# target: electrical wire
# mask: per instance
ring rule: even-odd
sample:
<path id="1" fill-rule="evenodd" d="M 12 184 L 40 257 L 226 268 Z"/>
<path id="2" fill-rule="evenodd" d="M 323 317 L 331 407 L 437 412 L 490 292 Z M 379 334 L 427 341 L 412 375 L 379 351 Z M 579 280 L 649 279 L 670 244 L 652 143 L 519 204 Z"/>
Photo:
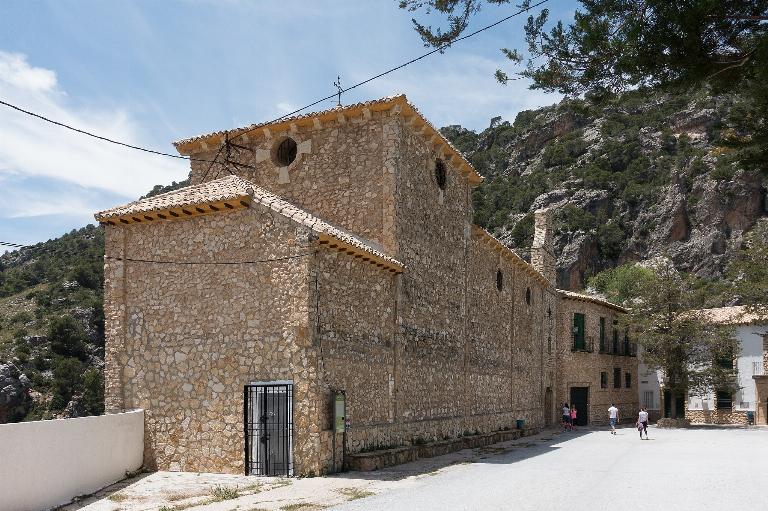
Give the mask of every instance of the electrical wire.
<path id="1" fill-rule="evenodd" d="M 307 252 L 283 257 L 244 261 L 184 261 L 158 260 L 135 258 L 128 258 L 104 255 L 105 259 L 122 261 L 143 263 L 164 264 L 193 265 L 232 265 L 255 264 L 271 262 L 277 262 L 301 258 L 313 255 L 316 252 Z"/>
<path id="2" fill-rule="evenodd" d="M 331 99 L 342 93 L 350 91 L 384 76 L 408 66 L 438 52 L 442 53 L 454 44 L 472 37 L 509 20 L 521 14 L 537 7 L 547 2 L 549 0 L 542 0 L 537 3 L 523 8 L 516 12 L 493 23 L 438 47 L 433 50 L 351 86 L 340 90 L 332 94 L 270 121 L 256 125 L 248 130 L 238 133 L 234 138 L 247 134 L 262 126 L 274 123 L 294 115 L 323 102 Z M 20 112 L 47 122 L 102 141 L 147 153 L 179 159 L 211 163 L 206 174 L 217 160 L 210 160 L 168 153 L 120 141 L 85 130 L 77 128 L 62 122 L 54 120 L 37 113 L 22 108 L 0 99 L 0 104 Z M 252 169 L 256 168 L 252 166 L 238 163 L 238 165 Z"/>
<path id="3" fill-rule="evenodd" d="M 26 245 L 24 245 L 15 243 L 0 241 L 0 246 L 5 246 L 17 248 L 24 248 L 28 246 Z"/>

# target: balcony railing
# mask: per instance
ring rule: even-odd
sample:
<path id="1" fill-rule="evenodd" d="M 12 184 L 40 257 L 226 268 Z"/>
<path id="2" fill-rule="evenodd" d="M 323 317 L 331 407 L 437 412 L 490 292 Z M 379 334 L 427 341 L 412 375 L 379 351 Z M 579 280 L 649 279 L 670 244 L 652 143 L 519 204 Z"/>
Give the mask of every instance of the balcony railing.
<path id="1" fill-rule="evenodd" d="M 616 343 L 610 342 L 606 342 L 599 347 L 599 353 L 617 356 L 624 356 L 637 357 L 637 344 L 632 342 L 621 341 Z"/>
<path id="2" fill-rule="evenodd" d="M 594 350 L 594 338 L 590 336 L 585 337 L 581 338 L 574 336 L 572 346 L 572 351 L 575 352 L 579 351 L 592 353 Z"/>

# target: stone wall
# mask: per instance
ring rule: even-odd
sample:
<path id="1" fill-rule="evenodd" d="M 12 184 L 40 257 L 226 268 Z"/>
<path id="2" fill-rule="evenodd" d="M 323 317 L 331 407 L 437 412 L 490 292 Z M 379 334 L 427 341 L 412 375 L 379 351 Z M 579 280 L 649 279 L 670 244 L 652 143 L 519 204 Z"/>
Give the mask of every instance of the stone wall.
<path id="1" fill-rule="evenodd" d="M 251 209 L 193 217 L 187 220 L 105 228 L 107 256 L 177 262 L 166 264 L 107 259 L 105 269 L 105 308 L 107 335 L 107 406 L 111 411 L 141 406 L 147 413 L 147 465 L 166 470 L 243 472 L 242 389 L 251 381 L 294 380 L 294 456 L 297 475 L 320 474 L 341 466 L 342 436 L 332 431 L 332 394 L 339 389 L 346 392 L 351 429 L 347 435 L 347 453 L 440 440 L 513 428 L 518 418 L 534 429 L 553 422 L 571 384 L 590 386 L 592 422 L 599 423 L 613 399 L 626 415 L 637 410 L 637 359 L 570 352 L 572 311 L 588 309 L 588 326 L 604 313 L 610 329 L 612 313 L 603 306 L 566 300 L 538 273 L 472 224 L 471 185 L 448 158 L 396 107 L 367 117 L 345 118 L 281 132 L 256 131 L 232 157 L 257 169 L 234 168 L 241 176 L 338 225 L 379 244 L 405 266 L 402 274 L 389 273 L 350 255 L 313 243 L 309 231 L 286 218 L 253 205 Z M 273 163 L 274 147 L 288 135 L 298 142 L 299 154 L 294 164 L 284 169 Z M 614 366 L 622 368 L 622 390 L 600 389 L 600 369 L 611 373 Z M 206 177 L 207 162 L 192 162 L 193 182 L 212 179 L 226 171 L 216 164 Z M 176 264 L 181 261 L 210 262 L 258 261 L 298 255 L 287 261 L 230 265 Z M 446 166 L 444 187 L 435 174 L 438 158 Z M 632 372 L 632 389 L 623 389 L 624 372 Z M 213 158 L 211 152 L 195 154 L 199 158 Z"/>
<path id="2" fill-rule="evenodd" d="M 391 116 L 390 111 L 372 112 L 368 119 L 361 116 L 346 118 L 342 116 L 337 120 L 275 132 L 260 129 L 249 133 L 247 139 L 239 138 L 235 142 L 249 150 L 233 148 L 231 160 L 252 166 L 254 169 L 232 166 L 230 170 L 242 177 L 331 223 L 335 224 L 369 240 L 380 243 L 391 253 L 395 253 L 392 238 L 394 177 L 390 154 L 395 146 L 397 135 L 393 127 L 397 120 Z M 191 161 L 192 184 L 226 176 L 228 171 L 217 163 L 205 175 L 210 164 L 204 161 Z M 298 144 L 296 160 L 286 168 L 276 163 L 275 154 L 278 145 L 288 137 L 294 139 Z M 212 160 L 217 151 L 211 150 L 195 154 L 195 159 Z"/>
<path id="3" fill-rule="evenodd" d="M 721 424 L 748 425 L 747 411 L 729 410 L 697 410 L 685 409 L 685 419 L 695 424 Z"/>
<path id="4" fill-rule="evenodd" d="M 254 264 L 181 264 L 123 261 L 114 258 L 201 263 L 255 261 L 310 253 L 307 231 L 288 220 L 255 207 L 245 210 L 194 217 L 186 220 L 106 228 L 105 313 L 107 334 L 106 361 L 106 405 L 108 413 L 135 408 L 145 409 L 146 446 L 144 462 L 148 467 L 169 470 L 242 473 L 244 468 L 243 409 L 243 386 L 251 381 L 293 379 L 294 383 L 297 473 L 317 470 L 315 450 L 319 437 L 316 403 L 316 357 L 312 348 L 308 322 L 308 257 Z"/>
<path id="5" fill-rule="evenodd" d="M 621 313 L 611 307 L 587 301 L 564 298 L 560 304 L 558 326 L 558 341 L 557 402 L 561 407 L 564 402 L 570 403 L 570 388 L 575 387 L 589 387 L 589 405 L 588 416 L 590 425 L 608 424 L 608 409 L 613 402 L 619 409 L 621 418 L 635 420 L 639 409 L 638 390 L 638 366 L 637 357 L 603 354 L 599 353 L 599 318 L 604 316 L 606 327 L 606 345 L 612 342 L 614 325 L 613 320 Z M 588 344 L 591 337 L 593 343 L 593 352 L 573 351 L 573 337 L 572 330 L 574 313 L 585 313 L 585 334 Z M 616 367 L 621 369 L 621 388 L 614 388 L 613 374 Z M 601 372 L 607 372 L 607 388 L 601 388 Z M 631 374 L 631 384 L 628 389 L 625 383 L 626 373 Z M 620 334 L 620 342 L 623 342 L 623 334 Z"/>
<path id="6" fill-rule="evenodd" d="M 472 232 L 469 183 L 446 161 L 447 181 L 444 191 L 436 183 L 434 160 L 440 156 L 403 120 L 398 119 L 391 132 L 398 134 L 394 173 L 398 177 L 395 220 L 397 252 L 392 255 L 405 264 L 405 270 L 399 277 L 335 253 L 320 254 L 314 273 L 317 283 L 311 303 L 317 302 L 316 318 L 311 319 L 321 358 L 319 364 L 326 407 L 321 405 L 322 445 L 320 456 L 325 470 L 331 470 L 335 440 L 336 466 L 340 466 L 341 436 L 331 432 L 331 391 L 345 390 L 351 428 L 347 436 L 348 453 L 459 437 L 470 432 L 487 432 L 514 427 L 516 419 L 524 419 L 529 426 L 543 425 L 545 389 L 553 387 L 554 354 L 545 349 L 545 338 L 553 336 L 557 296 L 520 263 L 513 263 Z M 502 290 L 497 289 L 497 273 L 503 271 Z M 526 290 L 531 294 L 530 305 L 526 301 Z"/>

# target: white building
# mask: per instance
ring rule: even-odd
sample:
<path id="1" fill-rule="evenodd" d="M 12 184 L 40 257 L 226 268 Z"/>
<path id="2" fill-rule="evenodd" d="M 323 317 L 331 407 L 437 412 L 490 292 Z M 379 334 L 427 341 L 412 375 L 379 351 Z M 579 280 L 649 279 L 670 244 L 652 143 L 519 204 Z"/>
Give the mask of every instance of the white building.
<path id="1" fill-rule="evenodd" d="M 739 390 L 734 394 L 714 392 L 705 398 L 694 396 L 678 400 L 678 417 L 682 415 L 682 408 L 685 404 L 685 417 L 693 422 L 702 423 L 747 423 L 747 412 L 756 412 L 758 405 L 755 377 L 765 374 L 764 350 L 768 348 L 768 321 L 754 314 L 748 314 L 743 306 L 733 306 L 720 308 L 701 310 L 715 323 L 735 326 L 735 334 L 740 346 L 740 354 L 736 361 Z M 656 371 L 650 371 L 642 362 L 642 353 L 639 353 L 640 362 L 638 391 L 640 404 L 647 407 L 652 419 L 670 415 L 669 404 L 671 402 L 669 392 L 661 390 L 661 374 Z"/>

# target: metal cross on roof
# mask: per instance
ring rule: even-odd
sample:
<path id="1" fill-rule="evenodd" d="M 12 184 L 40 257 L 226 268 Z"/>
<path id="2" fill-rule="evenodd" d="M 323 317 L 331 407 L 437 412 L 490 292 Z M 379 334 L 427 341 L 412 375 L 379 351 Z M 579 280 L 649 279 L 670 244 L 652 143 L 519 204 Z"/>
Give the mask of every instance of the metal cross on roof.
<path id="1" fill-rule="evenodd" d="M 342 87 L 341 88 L 340 76 L 337 75 L 337 80 L 333 84 L 337 89 L 337 106 L 341 106 L 341 95 L 344 91 Z"/>

